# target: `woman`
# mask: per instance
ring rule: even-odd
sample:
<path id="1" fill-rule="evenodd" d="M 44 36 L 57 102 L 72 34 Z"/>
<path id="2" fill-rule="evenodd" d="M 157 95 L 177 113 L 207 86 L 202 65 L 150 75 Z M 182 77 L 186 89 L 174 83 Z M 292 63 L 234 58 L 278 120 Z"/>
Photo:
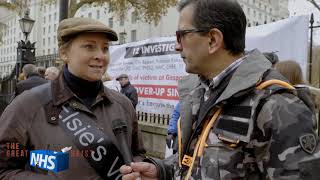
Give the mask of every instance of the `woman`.
<path id="1" fill-rule="evenodd" d="M 300 66 L 297 62 L 290 60 L 286 60 L 288 61 L 282 61 L 278 63 L 275 65 L 275 69 L 281 73 L 284 77 L 288 79 L 291 84 L 295 86 L 297 90 L 301 95 L 301 96 L 306 97 L 310 97 L 309 96 L 303 96 L 302 92 L 303 93 L 311 93 L 311 95 L 312 99 L 308 100 L 307 98 L 305 100 L 305 104 L 307 105 L 317 113 L 319 112 L 320 102 L 320 89 L 310 86 L 305 83 L 303 79 L 302 71 Z M 317 130 L 318 132 L 319 121 L 315 124 Z M 317 118 L 319 119 L 319 115 Z"/>
<path id="2" fill-rule="evenodd" d="M 49 83 L 27 91 L 13 101 L 6 109 L 1 117 L 0 136 L 1 151 L 0 162 L 0 179 L 16 179 L 23 178 L 24 180 L 45 179 L 119 179 L 118 167 L 128 159 L 123 156 L 129 153 L 124 153 L 123 141 L 127 141 L 129 151 L 133 156 L 138 157 L 145 152 L 143 147 L 134 109 L 130 101 L 122 95 L 103 86 L 101 79 L 109 62 L 109 50 L 110 42 L 118 39 L 116 33 L 100 22 L 87 18 L 71 18 L 62 21 L 59 25 L 58 32 L 58 44 L 61 58 L 66 63 L 58 78 Z M 59 172 L 54 172 L 41 169 L 41 160 L 37 162 L 36 167 L 30 166 L 28 157 L 20 153 L 32 150 L 48 150 L 61 151 L 69 148 L 69 168 Z M 20 152 L 18 155 L 11 152 Z M 118 138 L 124 134 L 124 138 Z"/>

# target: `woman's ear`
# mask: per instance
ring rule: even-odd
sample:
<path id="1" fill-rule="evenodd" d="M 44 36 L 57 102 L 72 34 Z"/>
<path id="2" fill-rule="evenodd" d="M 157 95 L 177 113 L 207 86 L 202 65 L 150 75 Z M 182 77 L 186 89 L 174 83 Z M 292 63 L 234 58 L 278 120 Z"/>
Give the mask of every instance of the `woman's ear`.
<path id="1" fill-rule="evenodd" d="M 223 46 L 223 35 L 222 33 L 219 29 L 215 28 L 214 28 L 209 31 L 209 53 L 211 54 L 215 52 Z"/>
<path id="2" fill-rule="evenodd" d="M 65 48 L 61 48 L 60 46 L 59 50 L 60 56 L 64 63 L 67 63 L 68 62 L 68 58 L 67 51 Z"/>

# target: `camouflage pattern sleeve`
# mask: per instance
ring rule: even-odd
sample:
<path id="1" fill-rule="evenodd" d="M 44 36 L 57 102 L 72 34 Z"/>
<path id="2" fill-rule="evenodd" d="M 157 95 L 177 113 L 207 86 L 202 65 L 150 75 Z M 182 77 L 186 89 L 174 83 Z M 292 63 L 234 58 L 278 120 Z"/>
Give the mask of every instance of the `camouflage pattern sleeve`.
<path id="1" fill-rule="evenodd" d="M 265 179 L 289 179 L 287 180 L 301 179 L 299 172 L 299 167 L 298 165 L 300 161 L 308 157 L 312 156 L 316 147 L 317 136 L 315 134 L 313 123 L 315 116 L 306 106 L 301 100 L 292 94 L 284 93 L 273 95 L 266 101 L 257 117 L 257 123 L 256 125 L 259 130 L 256 140 L 252 141 L 255 150 L 254 154 L 255 154 L 258 166 Z"/>

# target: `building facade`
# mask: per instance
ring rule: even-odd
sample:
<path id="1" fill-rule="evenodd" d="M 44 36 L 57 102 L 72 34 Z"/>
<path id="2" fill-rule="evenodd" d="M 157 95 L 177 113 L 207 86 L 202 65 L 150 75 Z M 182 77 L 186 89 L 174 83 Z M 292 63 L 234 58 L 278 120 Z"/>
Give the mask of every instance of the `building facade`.
<path id="1" fill-rule="evenodd" d="M 101 6 L 84 5 L 76 12 L 75 17 L 87 17 L 99 20 L 103 23 L 112 28 L 119 34 L 119 41 L 113 43 L 114 45 L 137 41 L 154 37 L 174 36 L 177 28 L 178 14 L 176 7 L 169 8 L 167 14 L 163 16 L 157 25 L 153 23 L 145 23 L 142 19 L 137 16 L 133 10 L 129 10 L 125 17 L 119 17 L 115 16 L 112 10 L 107 5 Z M 35 23 L 29 36 L 29 40 L 36 43 L 36 56 L 39 61 L 39 65 L 47 67 L 53 65 L 53 58 L 57 58 L 58 48 L 57 39 L 56 35 L 59 21 L 59 0 L 49 4 L 42 4 L 42 0 L 29 0 L 30 14 L 30 18 L 34 19 Z M 17 42 L 25 38 L 20 28 L 19 21 L 20 17 L 11 12 L 7 15 L 0 18 L 0 31 L 3 35 L 2 44 L 0 41 L 0 77 L 8 75 L 14 67 L 17 55 Z M 288 4 L 288 0 L 238 0 L 248 18 L 248 26 L 254 26 L 268 23 L 289 17 Z"/>

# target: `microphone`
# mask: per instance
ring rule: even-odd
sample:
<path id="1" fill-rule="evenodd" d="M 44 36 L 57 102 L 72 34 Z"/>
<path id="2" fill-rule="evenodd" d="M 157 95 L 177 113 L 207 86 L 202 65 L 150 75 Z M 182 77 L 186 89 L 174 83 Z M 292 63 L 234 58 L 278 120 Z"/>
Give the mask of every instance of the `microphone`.
<path id="1" fill-rule="evenodd" d="M 129 147 L 128 148 L 127 137 L 127 126 L 126 122 L 120 119 L 114 119 L 116 120 L 112 121 L 112 128 L 118 142 L 120 146 L 119 145 L 121 153 L 122 151 L 123 158 L 125 162 L 126 165 L 130 165 L 131 162 L 133 162 L 133 159 L 131 151 Z"/>

